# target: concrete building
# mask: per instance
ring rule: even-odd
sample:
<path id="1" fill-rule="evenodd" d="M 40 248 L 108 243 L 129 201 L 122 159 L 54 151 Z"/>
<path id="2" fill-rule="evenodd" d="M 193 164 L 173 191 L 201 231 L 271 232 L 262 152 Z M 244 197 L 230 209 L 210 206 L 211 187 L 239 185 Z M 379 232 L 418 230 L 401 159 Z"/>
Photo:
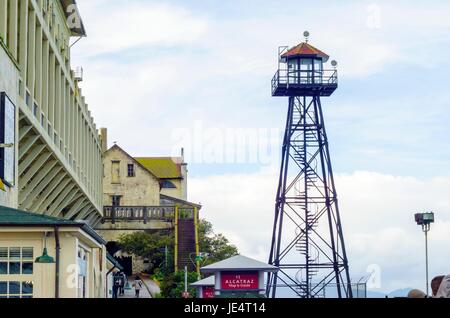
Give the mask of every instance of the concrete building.
<path id="1" fill-rule="evenodd" d="M 72 221 L 29 213 L 0 206 L 0 298 L 106 298 L 108 294 L 107 275 L 112 273 L 115 267 L 111 262 L 107 264 L 106 242 L 90 227 L 85 223 Z M 37 258 L 44 253 L 45 248 L 53 262 L 43 263 L 38 262 Z"/>
<path id="2" fill-rule="evenodd" d="M 107 277 L 118 268 L 107 257 L 106 242 L 91 228 L 102 220 L 102 153 L 99 135 L 78 84 L 82 79 L 82 74 L 72 71 L 70 63 L 70 41 L 86 35 L 81 18 L 74 0 L 0 0 L 0 268 L 0 298 L 10 297 L 35 298 L 102 298 L 108 296 Z M 47 264 L 40 263 L 36 258 L 44 253 L 45 247 L 55 261 Z"/>
<path id="3" fill-rule="evenodd" d="M 198 240 L 197 227 L 201 206 L 187 201 L 185 198 L 187 186 L 187 166 L 181 158 L 134 158 L 119 146 L 115 145 L 103 153 L 104 178 L 103 187 L 104 219 L 95 228 L 108 243 L 108 249 L 114 256 L 117 252 L 121 253 L 117 243 L 122 234 L 131 234 L 138 231 L 163 231 L 167 233 L 173 233 L 175 241 L 175 258 L 176 268 L 183 268 L 187 266 L 192 270 L 196 269 L 191 260 L 198 254 Z M 122 254 L 120 261 L 128 275 L 142 272 L 146 267 L 144 260 L 135 256 Z M 102 145 L 106 150 L 107 141 L 106 130 L 102 130 Z"/>
<path id="4" fill-rule="evenodd" d="M 0 0 L 0 92 L 5 94 L 14 107 L 15 114 L 14 143 L 12 161 L 15 168 L 11 182 L 6 183 L 6 192 L 0 193 L 0 205 L 14 207 L 44 215 L 76 220 L 87 220 L 93 225 L 99 222 L 102 216 L 102 200 L 101 147 L 97 130 L 90 112 L 78 84 L 82 78 L 81 74 L 72 72 L 70 62 L 70 42 L 72 38 L 86 35 L 75 1 L 63 0 Z M 1 165 L 9 164 L 2 161 Z"/>

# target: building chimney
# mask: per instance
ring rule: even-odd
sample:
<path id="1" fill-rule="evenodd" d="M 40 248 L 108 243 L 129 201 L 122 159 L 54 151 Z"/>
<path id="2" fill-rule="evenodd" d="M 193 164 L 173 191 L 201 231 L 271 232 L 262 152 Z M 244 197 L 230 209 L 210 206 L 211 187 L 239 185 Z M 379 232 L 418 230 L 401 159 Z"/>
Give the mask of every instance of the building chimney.
<path id="1" fill-rule="evenodd" d="M 107 151 L 108 149 L 108 136 L 107 128 L 100 128 L 100 138 L 101 142 L 102 150 L 103 153 Z"/>

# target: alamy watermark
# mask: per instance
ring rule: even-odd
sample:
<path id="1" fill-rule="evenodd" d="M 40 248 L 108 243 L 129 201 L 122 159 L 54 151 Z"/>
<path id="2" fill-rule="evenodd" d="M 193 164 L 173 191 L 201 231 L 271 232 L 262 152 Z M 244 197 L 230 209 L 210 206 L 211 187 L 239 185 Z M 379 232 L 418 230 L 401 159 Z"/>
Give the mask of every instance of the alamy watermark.
<path id="1" fill-rule="evenodd" d="M 278 128 L 228 128 L 206 127 L 202 121 L 195 121 L 192 128 L 178 128 L 173 130 L 172 135 L 172 142 L 174 146 L 172 153 L 173 157 L 178 156 L 181 148 L 185 148 L 185 159 L 191 163 L 198 164 L 252 164 L 269 165 L 277 163 L 280 155 L 282 131 Z"/>
<path id="2" fill-rule="evenodd" d="M 382 10 L 380 6 L 376 4 L 370 4 L 367 8 L 367 14 L 366 27 L 370 29 L 381 29 L 382 25 Z"/>
<path id="3" fill-rule="evenodd" d="M 78 12 L 77 6 L 74 4 L 70 4 L 72 5 L 68 5 L 66 9 L 67 17 L 67 24 L 70 29 L 81 29 L 82 27 L 82 22 L 80 16 Z"/>
<path id="4" fill-rule="evenodd" d="M 382 287 L 382 272 L 381 267 L 377 264 L 372 264 L 367 267 L 367 272 L 369 275 L 367 282 L 367 288 L 370 289 L 381 289 Z"/>

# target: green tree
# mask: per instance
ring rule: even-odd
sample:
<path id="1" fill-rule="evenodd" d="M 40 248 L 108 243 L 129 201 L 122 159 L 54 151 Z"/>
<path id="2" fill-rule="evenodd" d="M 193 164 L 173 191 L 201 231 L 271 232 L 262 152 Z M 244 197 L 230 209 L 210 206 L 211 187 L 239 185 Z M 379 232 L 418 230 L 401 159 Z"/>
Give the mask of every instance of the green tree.
<path id="1" fill-rule="evenodd" d="M 150 263 L 148 271 L 152 274 L 155 269 L 161 268 L 169 272 L 173 270 L 173 258 L 174 238 L 170 235 L 162 235 L 158 233 L 138 232 L 121 235 L 118 242 L 120 246 L 125 252 L 133 254 L 137 256 L 150 259 Z M 166 263 L 165 247 L 169 248 L 168 249 L 167 265 Z"/>
<path id="2" fill-rule="evenodd" d="M 161 297 L 166 298 L 182 298 L 182 295 L 185 290 L 185 275 L 184 271 L 179 271 L 179 272 L 168 275 L 161 285 Z M 197 290 L 189 286 L 191 284 L 197 281 L 198 279 L 197 273 L 188 273 L 188 291 L 191 298 L 195 298 Z"/>
<path id="3" fill-rule="evenodd" d="M 200 251 L 204 253 L 208 253 L 209 255 L 202 265 L 207 265 L 221 261 L 237 255 L 239 254 L 237 247 L 231 244 L 227 238 L 222 234 L 215 234 L 213 230 L 213 225 L 209 222 L 205 220 L 201 220 L 199 224 L 199 239 Z"/>

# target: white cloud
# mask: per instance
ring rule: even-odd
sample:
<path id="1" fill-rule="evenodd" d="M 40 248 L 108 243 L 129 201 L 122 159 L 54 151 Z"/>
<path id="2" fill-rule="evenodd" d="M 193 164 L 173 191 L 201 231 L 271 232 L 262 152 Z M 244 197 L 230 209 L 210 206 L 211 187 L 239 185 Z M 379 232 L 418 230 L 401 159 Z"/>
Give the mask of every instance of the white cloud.
<path id="1" fill-rule="evenodd" d="M 162 2 L 124 1 L 93 1 L 89 6 L 82 2 L 81 6 L 85 23 L 88 30 L 88 37 L 81 46 L 85 48 L 82 54 L 86 56 L 92 56 L 104 53 L 110 54 L 122 50 L 153 45 L 162 45 L 169 46 L 190 43 L 200 38 L 207 28 L 207 21 L 203 18 L 194 16 L 187 10 L 181 7 L 169 5 Z"/>
<path id="2" fill-rule="evenodd" d="M 430 234 L 430 244 L 431 276 L 449 272 L 448 261 L 450 254 L 448 250 L 450 227 L 450 178 L 436 178 L 428 180 L 422 180 L 411 177 L 398 177 L 368 172 L 357 172 L 350 175 L 337 175 L 337 184 L 347 247 L 351 264 L 352 277 L 356 280 L 369 274 L 365 271 L 370 264 L 380 265 L 382 272 L 381 290 L 390 291 L 400 288 L 414 287 L 424 289 L 424 239 L 421 230 L 414 222 L 414 213 L 432 210 L 436 212 L 437 222 Z M 212 221 L 217 232 L 226 233 L 234 244 L 239 246 L 242 253 L 267 262 L 272 229 L 274 201 L 277 182 L 277 171 L 268 170 L 257 173 L 215 176 L 190 179 L 190 200 L 201 201 L 203 205 L 202 217 Z"/>

